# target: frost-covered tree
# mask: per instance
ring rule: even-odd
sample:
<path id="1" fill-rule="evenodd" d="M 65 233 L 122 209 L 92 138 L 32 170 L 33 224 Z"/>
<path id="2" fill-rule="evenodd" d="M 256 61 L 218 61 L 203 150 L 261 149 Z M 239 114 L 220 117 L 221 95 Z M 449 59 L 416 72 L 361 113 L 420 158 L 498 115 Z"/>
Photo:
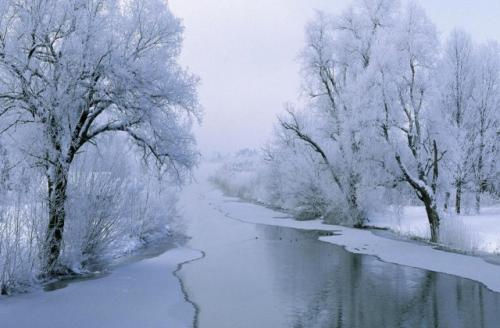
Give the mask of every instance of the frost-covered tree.
<path id="1" fill-rule="evenodd" d="M 19 147 L 32 162 L 42 169 L 46 177 L 49 220 L 44 245 L 44 273 L 57 274 L 66 216 L 65 207 L 70 167 L 84 145 L 98 143 L 103 135 L 117 133 L 128 136 L 145 158 L 157 164 L 162 170 L 180 179 L 195 162 L 194 140 L 190 129 L 192 121 L 198 117 L 195 89 L 197 79 L 178 66 L 177 59 L 181 46 L 182 30 L 179 20 L 172 16 L 164 0 L 131 0 L 127 1 L 109 0 L 0 0 L 0 104 L 4 133 L 23 134 Z"/>
<path id="2" fill-rule="evenodd" d="M 475 50 L 471 38 L 464 32 L 455 29 L 451 34 L 445 47 L 439 77 L 438 85 L 441 89 L 441 104 L 448 117 L 447 134 L 442 136 L 449 138 L 449 152 L 447 157 L 452 173 L 452 184 L 455 190 L 455 209 L 457 214 L 461 214 L 462 202 L 462 195 L 472 178 L 472 171 L 474 146 L 474 133 L 473 129 L 475 118 L 473 107 L 473 95 L 476 84 L 475 77 L 477 60 L 475 56 Z"/>
<path id="3" fill-rule="evenodd" d="M 370 112 L 366 101 L 357 94 L 372 59 L 373 45 L 383 30 L 392 24 L 398 1 L 389 0 L 378 0 L 374 1 L 357 1 L 340 16 L 330 17 L 320 12 L 306 28 L 307 43 L 303 55 L 303 67 L 305 91 L 310 99 L 304 115 L 298 115 L 289 109 L 287 117 L 281 120 L 281 126 L 294 134 L 297 139 L 308 145 L 308 149 L 316 154 L 328 171 L 334 186 L 341 193 L 348 208 L 348 214 L 353 224 L 362 226 L 366 220 L 366 214 L 360 202 L 360 190 L 363 186 L 363 174 L 366 170 L 366 153 L 364 149 L 370 137 Z M 308 123 L 301 121 L 301 117 L 315 116 L 313 127 L 307 127 Z"/>
<path id="4" fill-rule="evenodd" d="M 448 133 L 442 137 L 448 141 L 449 152 L 447 157 L 455 189 L 455 208 L 457 215 L 463 211 L 462 196 L 464 192 L 472 192 L 475 196 L 475 211 L 480 212 L 481 194 L 494 191 L 494 183 L 498 169 L 497 165 L 498 151 L 498 111 L 499 105 L 500 51 L 495 41 L 476 46 L 464 32 L 454 31 L 451 35 L 446 46 L 444 53 L 438 81 L 441 89 L 440 103 L 448 118 L 446 128 Z"/>
<path id="5" fill-rule="evenodd" d="M 379 40 L 377 51 L 377 60 L 372 67 L 376 75 L 374 84 L 378 90 L 377 98 L 380 102 L 377 109 L 379 115 L 378 119 L 382 137 L 387 144 L 386 153 L 390 154 L 386 159 L 389 167 L 397 166 L 395 173 L 412 188 L 425 207 L 431 231 L 431 241 L 438 241 L 440 219 L 437 204 L 440 163 L 446 150 L 441 147 L 440 140 L 442 133 L 442 115 L 439 107 L 433 105 L 433 91 L 439 43 L 434 25 L 429 20 L 421 8 L 411 3 L 402 11 L 400 20 L 389 34 Z M 395 160 L 395 165 L 389 163 Z"/>
<path id="6" fill-rule="evenodd" d="M 474 144 L 473 161 L 472 165 L 473 175 L 473 191 L 475 194 L 475 207 L 477 212 L 480 212 L 481 202 L 481 194 L 487 191 L 499 194 L 498 188 L 500 153 L 500 46 L 495 42 L 490 42 L 479 47 L 477 54 L 478 62 L 476 70 L 476 78 L 474 91 L 472 96 L 473 100 L 473 114 L 471 118 L 472 124 L 471 128 Z"/>

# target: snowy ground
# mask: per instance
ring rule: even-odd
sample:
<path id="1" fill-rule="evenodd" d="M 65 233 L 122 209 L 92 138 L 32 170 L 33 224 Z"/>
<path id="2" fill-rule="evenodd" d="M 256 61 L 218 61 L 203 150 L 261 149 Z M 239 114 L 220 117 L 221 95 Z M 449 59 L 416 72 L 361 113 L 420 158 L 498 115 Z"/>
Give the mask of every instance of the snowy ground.
<path id="1" fill-rule="evenodd" d="M 175 248 L 155 258 L 145 260 L 118 268 L 106 277 L 74 283 L 65 288 L 50 292 L 38 292 L 4 299 L 0 299 L 0 327 L 4 328 L 45 327 L 49 328 L 70 327 L 75 328 L 82 327 L 118 327 L 122 328 L 131 327 L 173 327 L 178 328 L 191 327 L 194 314 L 194 307 L 184 300 L 184 296 L 178 278 L 172 273 L 178 269 L 179 264 L 200 257 L 199 252 L 184 248 Z"/>
<path id="2" fill-rule="evenodd" d="M 500 207 L 483 208 L 480 215 L 450 215 L 442 217 L 440 236 L 442 242 L 448 247 L 470 253 L 477 253 L 500 254 Z M 377 227 L 387 228 L 403 236 L 424 238 L 428 239 L 430 234 L 429 227 L 424 207 L 406 207 L 398 214 L 388 215 L 387 213 L 371 217 L 369 225 Z"/>
<path id="3" fill-rule="evenodd" d="M 284 214 L 253 204 L 242 202 L 235 198 L 225 197 L 219 192 L 213 191 L 218 194 L 211 197 L 212 205 L 231 218 L 247 222 L 271 225 L 291 227 L 300 229 L 333 231 L 334 235 L 320 238 L 324 241 L 343 246 L 350 252 L 373 255 L 387 262 L 435 271 L 459 276 L 481 282 L 493 291 L 500 292 L 500 266 L 492 264 L 479 257 L 463 255 L 439 250 L 425 244 L 398 240 L 383 237 L 366 230 L 362 230 L 332 225 L 325 225 L 318 220 L 310 221 L 297 221 Z M 411 222 L 411 231 L 417 231 L 417 227 L 424 227 L 417 210 L 415 215 L 407 219 Z M 494 221 L 499 219 L 495 213 L 490 216 L 486 216 L 485 222 L 494 226 Z M 496 234 L 498 227 L 490 232 L 486 228 L 482 231 L 492 239 L 500 234 Z M 401 226 L 405 226 L 406 222 L 402 222 Z M 382 221 L 377 222 L 382 225 Z"/>

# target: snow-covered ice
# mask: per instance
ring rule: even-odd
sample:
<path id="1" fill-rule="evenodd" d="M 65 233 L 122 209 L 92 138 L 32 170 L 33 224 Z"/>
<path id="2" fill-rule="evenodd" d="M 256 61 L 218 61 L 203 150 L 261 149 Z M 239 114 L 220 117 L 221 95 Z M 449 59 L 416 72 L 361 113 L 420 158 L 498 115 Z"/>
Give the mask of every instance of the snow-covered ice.
<path id="1" fill-rule="evenodd" d="M 192 327 L 194 312 L 192 305 L 185 301 L 178 279 L 173 274 L 179 264 L 200 257 L 200 252 L 185 248 L 178 248 L 167 251 L 160 256 L 120 267 L 115 270 L 108 276 L 98 279 L 72 283 L 65 288 L 50 292 L 37 292 L 4 299 L 0 299 L 0 328 L 19 328 L 44 327 L 51 328 L 68 327 L 75 328 L 118 327 L 122 328 L 131 327 L 173 327 L 177 328 Z"/>

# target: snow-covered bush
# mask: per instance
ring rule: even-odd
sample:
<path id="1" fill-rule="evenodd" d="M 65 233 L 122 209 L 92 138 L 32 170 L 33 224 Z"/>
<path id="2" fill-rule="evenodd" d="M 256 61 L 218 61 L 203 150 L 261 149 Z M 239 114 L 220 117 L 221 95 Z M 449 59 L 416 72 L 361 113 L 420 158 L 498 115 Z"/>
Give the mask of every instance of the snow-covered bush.
<path id="1" fill-rule="evenodd" d="M 258 151 L 247 149 L 243 149 L 228 158 L 218 160 L 220 165 L 216 170 L 213 176 L 211 176 L 211 181 L 225 193 L 229 195 L 241 198 L 246 200 L 266 202 L 265 195 L 260 192 L 264 191 L 262 183 L 265 182 L 261 179 L 260 172 L 261 159 Z"/>
<path id="2" fill-rule="evenodd" d="M 454 249 L 470 253 L 475 253 L 479 251 L 487 251 L 481 248 L 480 243 L 480 238 L 479 234 L 468 226 L 464 220 L 460 217 L 450 216 L 452 217 L 444 217 L 441 224 L 440 233 L 440 242 L 446 246 Z"/>
<path id="3" fill-rule="evenodd" d="M 36 174 L 32 175 L 28 184 L 26 180 L 16 176 L 21 181 L 27 184 L 12 185 L 8 190 L 3 189 L 3 197 L 0 207 L 0 294 L 9 294 L 14 292 L 27 290 L 37 279 L 36 275 L 39 271 L 40 267 L 39 253 L 45 231 L 47 216 L 46 204 L 40 196 L 43 194 L 42 187 L 43 179 Z M 21 173 L 28 173 L 24 169 Z"/>
<path id="4" fill-rule="evenodd" d="M 126 145 L 115 141 L 106 145 L 107 151 L 103 153 L 91 147 L 79 159 L 70 175 L 67 205 L 68 218 L 62 260 L 65 265 L 75 270 L 85 268 L 87 264 L 121 255 L 156 239 L 166 237 L 169 232 L 169 225 L 176 217 L 175 205 L 176 201 L 175 190 L 162 185 L 158 180 L 148 174 L 139 162 L 127 160 L 130 156 Z"/>
<path id="5" fill-rule="evenodd" d="M 297 220 L 308 220 L 322 218 L 328 223 L 337 224 L 353 225 L 357 223 L 352 221 L 345 200 L 340 194 L 336 186 L 331 184 L 328 171 L 313 157 L 298 155 L 285 149 L 268 149 L 264 152 L 246 149 L 220 159 L 218 168 L 210 179 L 226 194 L 247 200 L 259 202 L 271 207 L 285 210 L 293 215 Z M 362 207 L 366 211 L 379 207 L 377 192 L 367 192 L 359 200 Z"/>
<path id="6" fill-rule="evenodd" d="M 125 202 L 124 194 L 126 183 L 119 178 L 115 177 L 109 172 L 91 172 L 79 172 L 70 180 L 67 205 L 68 219 L 66 230 L 65 243 L 62 256 L 63 260 L 77 262 L 65 264 L 69 267 L 75 267 L 108 254 L 110 245 L 123 235 L 123 209 Z"/>

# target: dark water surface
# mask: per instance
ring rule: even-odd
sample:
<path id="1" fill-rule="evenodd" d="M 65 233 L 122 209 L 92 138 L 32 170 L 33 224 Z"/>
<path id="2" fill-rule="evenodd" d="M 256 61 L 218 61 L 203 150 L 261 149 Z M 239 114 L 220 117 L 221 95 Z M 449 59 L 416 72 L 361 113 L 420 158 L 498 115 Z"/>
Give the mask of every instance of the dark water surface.
<path id="1" fill-rule="evenodd" d="M 190 299 L 198 305 L 200 311 L 197 320 L 197 326 L 203 328 L 228 328 L 251 327 L 255 328 L 306 327 L 347 327 L 351 328 L 372 327 L 436 327 L 465 328 L 500 327 L 500 294 L 492 292 L 479 283 L 449 275 L 385 263 L 372 256 L 352 254 L 337 246 L 318 241 L 318 232 L 299 231 L 294 229 L 241 223 L 227 218 L 211 219 L 205 218 L 192 223 L 190 230 L 192 237 L 191 246 L 202 249 L 206 252 L 206 258 L 183 267 L 182 274 Z"/>

